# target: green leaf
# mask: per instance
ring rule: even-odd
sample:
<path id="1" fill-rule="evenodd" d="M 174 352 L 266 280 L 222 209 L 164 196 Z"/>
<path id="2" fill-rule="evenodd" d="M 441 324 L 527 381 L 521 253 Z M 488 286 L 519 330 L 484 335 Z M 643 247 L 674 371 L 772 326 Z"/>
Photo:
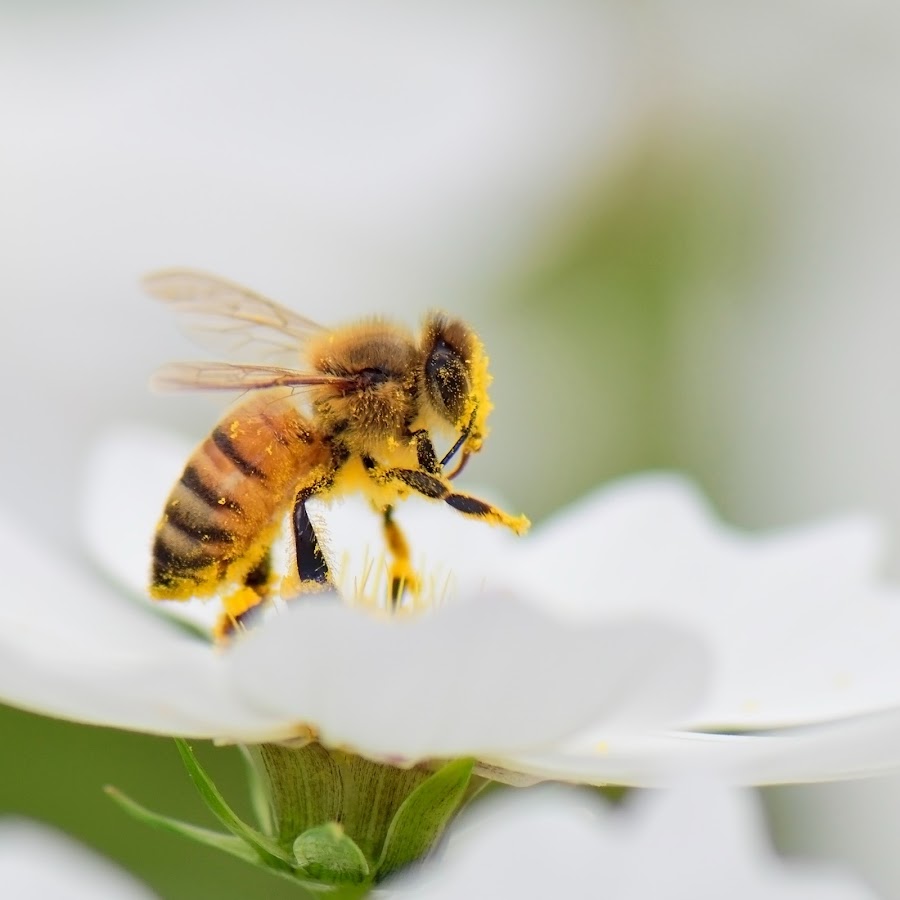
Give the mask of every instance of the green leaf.
<path id="1" fill-rule="evenodd" d="M 352 839 L 347 836 L 339 824 L 334 822 L 309 829 L 296 838 L 293 847 L 297 864 L 306 875 L 319 881 L 335 885 L 364 883 L 369 875 L 369 866 L 362 851 Z"/>
<path id="2" fill-rule="evenodd" d="M 226 852 L 243 860 L 258 865 L 260 861 L 258 853 L 239 838 L 206 829 L 151 811 L 112 786 L 103 788 L 108 796 L 129 814 L 142 823 L 158 829 L 181 836 L 210 847 Z"/>
<path id="3" fill-rule="evenodd" d="M 377 880 L 424 856 L 439 838 L 446 825 L 464 799 L 474 765 L 474 759 L 459 759 L 446 764 L 415 789 L 403 802 L 391 823 L 376 871 Z"/>
<path id="4" fill-rule="evenodd" d="M 286 851 L 277 844 L 247 824 L 234 813 L 196 758 L 187 742 L 182 739 L 175 738 L 175 743 L 191 778 L 208 807 L 223 824 L 233 834 L 254 848 L 264 862 L 274 868 L 293 868 L 293 861 Z"/>

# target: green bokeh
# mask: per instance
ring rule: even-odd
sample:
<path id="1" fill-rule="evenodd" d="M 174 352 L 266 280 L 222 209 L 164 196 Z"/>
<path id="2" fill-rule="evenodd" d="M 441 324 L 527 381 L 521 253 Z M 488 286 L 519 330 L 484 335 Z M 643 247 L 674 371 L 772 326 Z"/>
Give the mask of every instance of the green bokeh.
<path id="1" fill-rule="evenodd" d="M 62 723 L 0 706 L 0 765 L 4 774 L 0 783 L 0 812 L 21 814 L 58 827 L 118 862 L 165 898 L 192 900 L 234 897 L 298 898 L 306 895 L 302 890 L 228 856 L 151 829 L 131 819 L 103 793 L 103 786 L 112 784 L 153 809 L 212 828 L 221 829 L 201 801 L 189 779 L 172 740 Z M 238 813 L 249 821 L 252 817 L 246 790 L 245 764 L 237 749 L 196 743 L 196 753 Z"/>
<path id="2" fill-rule="evenodd" d="M 673 468 L 688 472 L 716 497 L 716 487 L 726 476 L 722 440 L 692 442 L 687 432 L 704 415 L 696 371 L 706 371 L 704 390 L 714 393 L 722 361 L 715 326 L 723 304 L 738 304 L 764 263 L 771 202 L 767 157 L 754 157 L 722 136 L 694 140 L 653 132 L 615 169 L 603 168 L 575 197 L 563 215 L 553 221 L 498 294 L 503 298 L 494 311 L 495 343 L 506 341 L 502 377 L 495 386 L 496 420 L 515 415 L 520 449 L 497 473 L 497 481 L 510 496 L 526 498 L 528 514 L 536 519 L 613 478 L 644 469 Z M 683 413 L 692 407 L 694 418 L 686 422 Z M 714 415 L 705 419 L 715 429 Z"/>

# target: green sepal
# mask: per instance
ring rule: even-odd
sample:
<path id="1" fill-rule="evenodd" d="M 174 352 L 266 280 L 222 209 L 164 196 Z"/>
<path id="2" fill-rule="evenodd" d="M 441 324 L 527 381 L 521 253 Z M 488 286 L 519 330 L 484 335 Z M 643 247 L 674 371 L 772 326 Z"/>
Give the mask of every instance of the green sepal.
<path id="1" fill-rule="evenodd" d="M 296 838 L 293 845 L 293 849 L 297 865 L 306 876 L 324 883 L 337 885 L 352 884 L 361 884 L 369 878 L 369 866 L 364 855 L 356 843 L 347 835 L 339 824 L 334 822 L 309 829 Z"/>
<path id="2" fill-rule="evenodd" d="M 239 749 L 244 760 L 248 779 L 248 783 L 251 805 L 257 820 L 257 824 L 264 834 L 274 834 L 275 825 L 269 796 L 259 770 L 255 764 L 253 757 L 248 748 L 243 745 L 239 745 Z"/>
<path id="3" fill-rule="evenodd" d="M 201 844 L 220 850 L 245 861 L 258 865 L 260 861 L 258 853 L 240 838 L 205 829 L 152 811 L 138 803 L 114 787 L 108 786 L 104 788 L 106 794 L 125 811 L 137 820 L 146 825 L 187 838 Z"/>
<path id="4" fill-rule="evenodd" d="M 447 763 L 416 788 L 402 803 L 390 824 L 381 855 L 376 868 L 376 876 L 379 881 L 388 875 L 408 864 L 422 858 L 432 847 L 441 835 L 445 827 L 465 797 L 474 766 L 474 759 L 459 759 Z"/>
<path id="5" fill-rule="evenodd" d="M 207 806 L 229 831 L 254 849 L 265 864 L 272 868 L 291 869 L 295 866 L 289 854 L 276 843 L 247 824 L 232 810 L 196 758 L 187 742 L 182 739 L 174 738 L 176 745 L 191 778 Z"/>
<path id="6" fill-rule="evenodd" d="M 109 797 L 126 812 L 140 822 L 151 827 L 186 838 L 202 845 L 219 850 L 267 871 L 314 890 L 321 887 L 317 882 L 306 882 L 304 873 L 293 871 L 279 864 L 273 866 L 262 860 L 258 851 L 238 837 L 213 831 L 160 814 L 146 808 L 112 786 L 103 788 Z"/>

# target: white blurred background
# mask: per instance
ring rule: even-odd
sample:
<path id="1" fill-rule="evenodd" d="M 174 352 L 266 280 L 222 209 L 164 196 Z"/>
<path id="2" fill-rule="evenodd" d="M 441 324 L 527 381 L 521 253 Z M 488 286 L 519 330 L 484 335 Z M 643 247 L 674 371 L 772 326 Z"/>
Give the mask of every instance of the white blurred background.
<path id="1" fill-rule="evenodd" d="M 159 266 L 190 265 L 232 277 L 326 323 L 378 312 L 414 323 L 433 305 L 465 315 L 485 337 L 495 374 L 493 435 L 468 477 L 494 486 L 537 519 L 601 480 L 646 467 L 678 467 L 698 478 L 730 521 L 761 528 L 846 509 L 870 509 L 900 529 L 900 101 L 900 13 L 894 4 L 869 0 L 714 3 L 709 0 L 414 2 L 20 2 L 0 6 L 0 287 L 2 294 L 3 503 L 59 552 L 78 553 L 79 480 L 86 451 L 102 428 L 125 419 L 168 425 L 198 439 L 214 419 L 217 401 L 150 396 L 146 378 L 161 361 L 195 355 L 164 312 L 138 292 L 138 276 Z M 900 897 L 900 858 L 894 848 L 900 780 L 767 792 L 778 841 L 787 849 L 851 859 L 887 897 Z M 35 796 L 38 784 L 0 788 L 0 808 L 21 809 L 78 828 L 83 817 Z M 112 853 L 117 812 L 84 833 Z M 40 728 L 12 715 L 4 732 L 37 742 Z M 173 870 L 154 875 L 172 897 L 184 889 Z M 892 571 L 900 573 L 900 544 L 893 540 Z"/>

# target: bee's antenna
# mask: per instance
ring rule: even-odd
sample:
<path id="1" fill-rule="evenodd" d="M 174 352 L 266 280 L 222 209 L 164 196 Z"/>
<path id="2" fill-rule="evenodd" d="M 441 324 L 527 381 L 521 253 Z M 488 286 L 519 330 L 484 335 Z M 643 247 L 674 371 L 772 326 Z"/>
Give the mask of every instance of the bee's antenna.
<path id="1" fill-rule="evenodd" d="M 468 436 L 469 430 L 467 427 L 461 434 L 453 446 L 440 462 L 440 466 L 443 468 L 457 453 L 465 441 Z"/>
<path id="2" fill-rule="evenodd" d="M 469 422 L 453 446 L 440 462 L 441 469 L 453 458 L 463 445 L 468 438 L 474 425 L 476 416 L 478 409 L 477 404 L 472 413 Z M 470 455 L 469 451 L 463 451 L 463 455 L 456 469 L 446 477 L 451 479 L 455 477 L 462 471 L 466 464 Z"/>

